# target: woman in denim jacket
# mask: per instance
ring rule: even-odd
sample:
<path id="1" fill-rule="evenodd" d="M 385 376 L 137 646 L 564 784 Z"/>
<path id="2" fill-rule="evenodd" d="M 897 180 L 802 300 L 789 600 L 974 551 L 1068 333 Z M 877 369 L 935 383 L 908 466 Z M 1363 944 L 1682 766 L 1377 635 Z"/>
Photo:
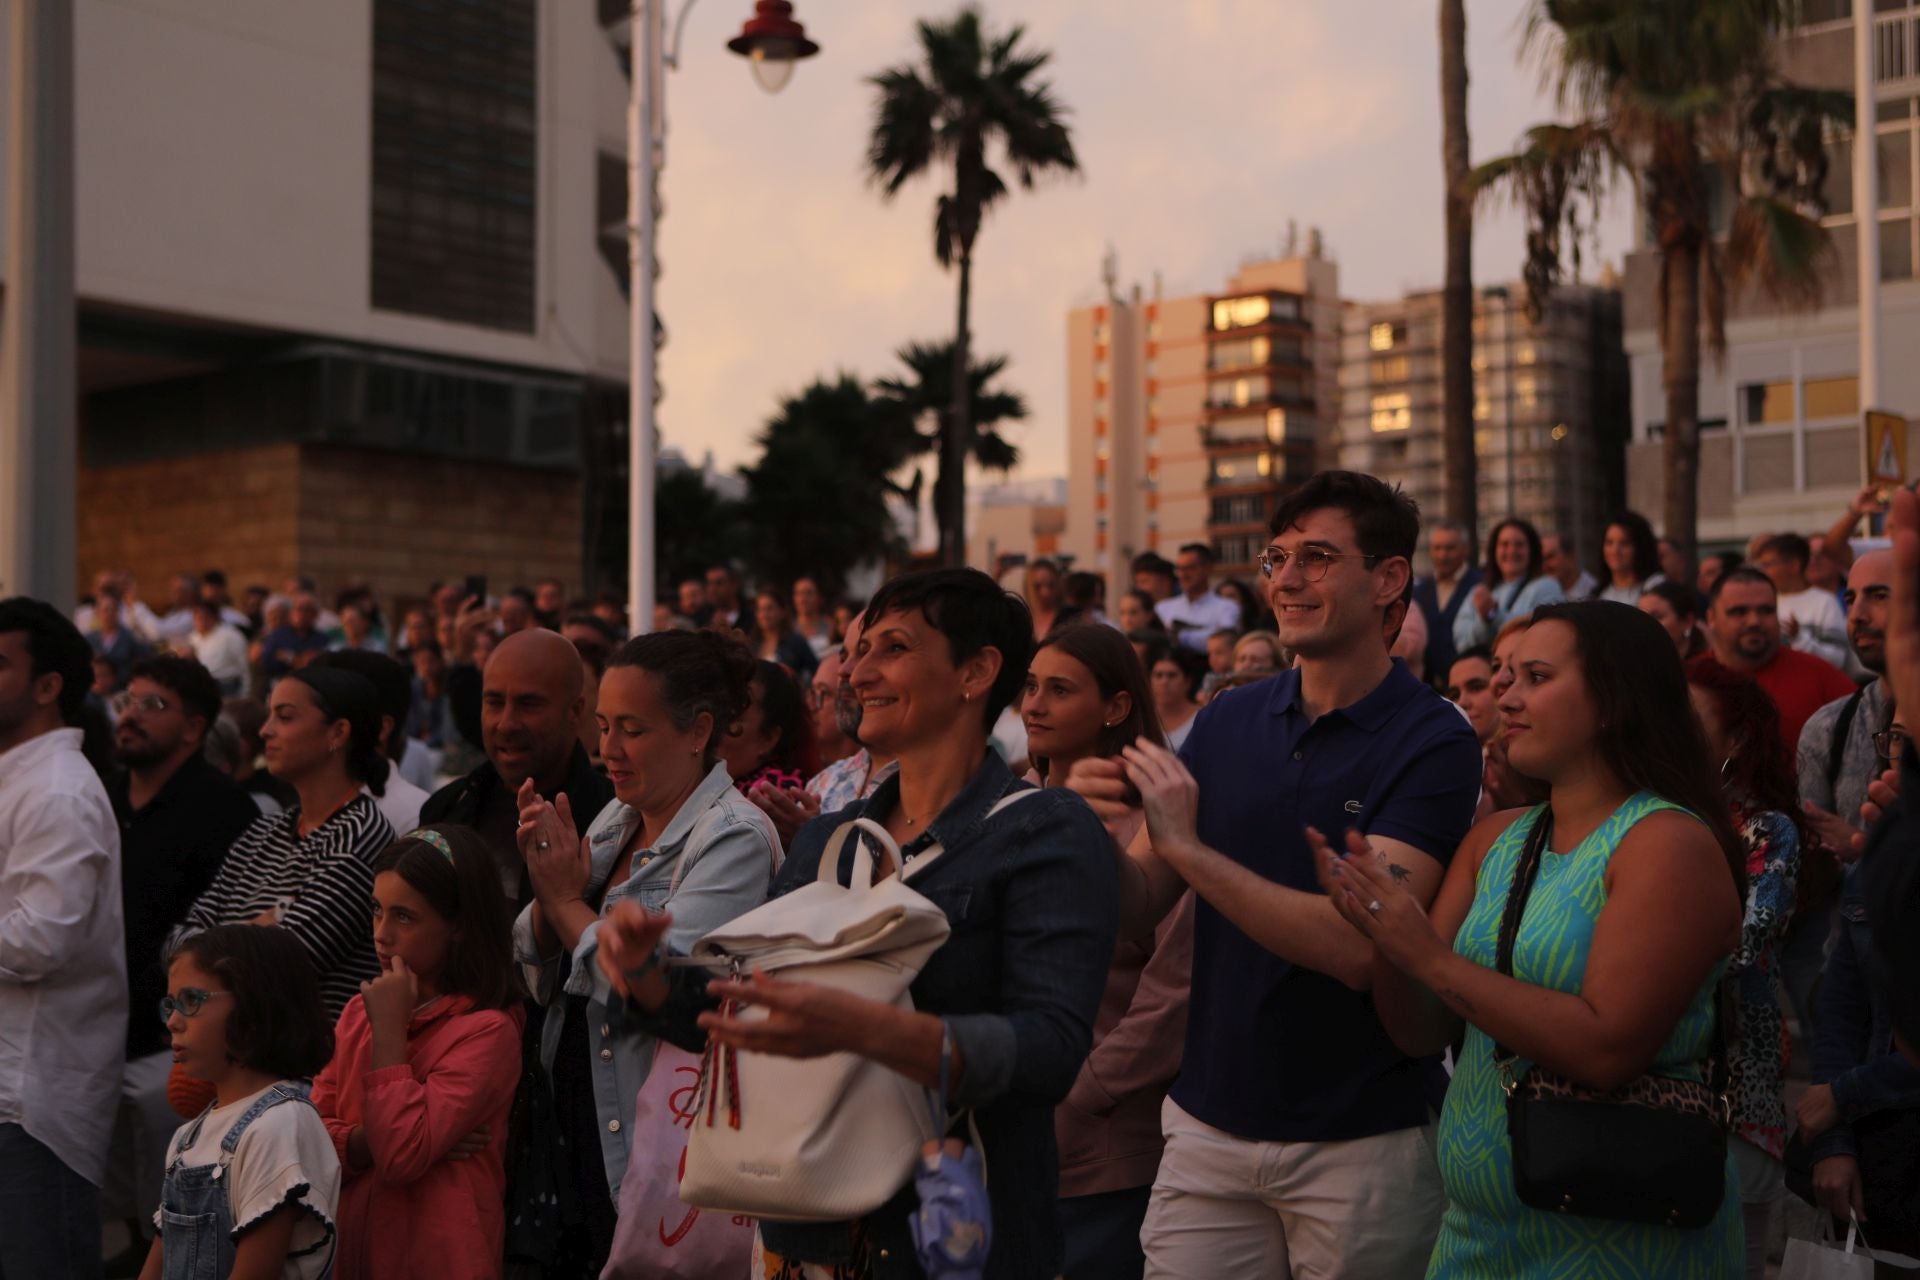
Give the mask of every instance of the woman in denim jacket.
<path id="1" fill-rule="evenodd" d="M 743 645 L 713 633 L 666 632 L 631 639 L 610 659 L 595 708 L 604 759 L 616 794 L 580 839 L 565 795 L 556 808 L 523 786 L 519 840 L 536 896 L 514 925 L 514 946 L 536 1002 L 548 1008 L 540 1033 L 541 1060 L 552 1081 L 552 1123 L 531 1125 L 535 1140 L 553 1140 L 562 1218 L 571 1207 L 582 1219 L 558 1234 L 563 1261 L 576 1262 L 598 1275 L 611 1246 L 620 1185 L 627 1168 L 635 1098 L 652 1064 L 654 1038 L 611 1025 L 609 987 L 595 960 L 603 917 L 624 902 L 675 914 L 670 940 L 681 947 L 764 901 L 780 846 L 768 817 L 735 790 L 717 746 L 746 707 L 753 661 Z"/>
<path id="2" fill-rule="evenodd" d="M 1486 544 L 1486 580 L 1474 588 L 1472 596 L 1458 612 L 1452 628 L 1456 647 L 1461 652 L 1476 645 L 1490 644 L 1509 620 L 1528 617 L 1538 608 L 1565 600 L 1559 580 L 1544 572 L 1543 546 L 1536 528 L 1524 519 L 1508 518 L 1495 526 Z"/>
<path id="3" fill-rule="evenodd" d="M 986 1163 L 994 1233 L 984 1275 L 991 1280 L 1041 1280 L 1060 1274 L 1062 1255 L 1054 1114 L 1086 1059 L 1117 933 L 1118 891 L 1109 835 L 1083 800 L 1062 788 L 1048 788 L 992 815 L 996 802 L 1026 787 L 988 747 L 987 730 L 1021 688 L 1035 643 L 1026 606 L 976 570 L 931 570 L 894 579 L 872 599 L 848 678 L 862 706 L 861 740 L 900 759 L 900 770 L 867 800 L 804 826 L 771 889 L 774 897 L 815 881 L 828 838 L 843 823 L 861 815 L 884 824 L 909 862 L 935 840 L 946 850 L 911 886 L 945 911 L 953 932 L 911 985 L 912 1011 L 809 983 L 768 979 L 716 980 L 647 963 L 658 945 L 687 935 L 681 921 L 625 906 L 603 927 L 600 963 L 631 996 L 629 1011 L 681 1046 L 698 1051 L 709 1036 L 740 1049 L 801 1059 L 850 1049 L 931 1088 L 940 1084 L 944 1054 L 952 1106 L 974 1111 Z M 761 1223 L 764 1275 L 788 1280 L 920 1277 L 908 1226 L 917 1196 L 911 1180 L 889 1201 L 857 1223 Z M 760 1007 L 768 1016 L 754 1022 L 714 1012 L 721 997 Z M 839 872 L 845 883 L 854 852 L 848 849 Z"/>

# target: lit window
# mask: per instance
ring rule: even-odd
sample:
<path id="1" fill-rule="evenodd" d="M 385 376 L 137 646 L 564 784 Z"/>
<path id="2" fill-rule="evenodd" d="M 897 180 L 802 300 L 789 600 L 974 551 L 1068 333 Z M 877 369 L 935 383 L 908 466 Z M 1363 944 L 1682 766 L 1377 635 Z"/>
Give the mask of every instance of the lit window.
<path id="1" fill-rule="evenodd" d="M 1403 392 L 1375 394 L 1371 399 L 1371 427 L 1374 432 L 1383 432 L 1405 430 L 1410 427 L 1410 394 Z"/>
<path id="2" fill-rule="evenodd" d="M 1795 417 L 1793 387 L 1791 381 L 1778 381 L 1769 383 L 1745 385 L 1740 389 L 1743 408 L 1743 422 L 1747 425 L 1770 425 L 1792 423 Z"/>
<path id="3" fill-rule="evenodd" d="M 1848 376 L 1840 378 L 1810 379 L 1804 383 L 1805 417 L 1809 421 L 1833 418 L 1854 418 L 1860 409 L 1857 377 Z"/>
<path id="4" fill-rule="evenodd" d="M 1266 294 L 1246 297 L 1225 299 L 1216 302 L 1213 307 L 1213 328 L 1217 331 L 1248 327 L 1260 324 L 1269 319 L 1273 313 L 1272 301 Z"/>
<path id="5" fill-rule="evenodd" d="M 1384 351 L 1391 350 L 1394 344 L 1394 326 L 1389 323 L 1378 323 L 1371 326 L 1369 333 L 1369 344 L 1371 349 L 1375 351 Z"/>

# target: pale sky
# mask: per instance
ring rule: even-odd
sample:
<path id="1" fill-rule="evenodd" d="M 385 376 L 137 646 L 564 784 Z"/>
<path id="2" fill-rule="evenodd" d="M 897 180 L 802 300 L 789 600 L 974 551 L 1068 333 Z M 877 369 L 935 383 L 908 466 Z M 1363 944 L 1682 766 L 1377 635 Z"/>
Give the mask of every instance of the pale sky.
<path id="1" fill-rule="evenodd" d="M 1033 416 L 1010 433 L 1026 455 L 1016 478 L 1065 474 L 1065 312 L 1097 299 L 1104 247 L 1116 248 L 1122 281 L 1150 287 L 1157 271 L 1168 295 L 1218 290 L 1242 259 L 1276 256 L 1290 219 L 1321 228 L 1347 297 L 1373 300 L 1440 283 L 1443 265 L 1436 17 L 1434 0 L 989 0 L 983 7 L 992 28 L 1023 21 L 1030 40 L 1056 55 L 1045 73 L 1066 106 L 1084 176 L 1016 192 L 989 215 L 976 248 L 973 303 L 974 350 L 1009 354 L 1007 384 L 1028 396 Z M 958 8 L 887 0 L 796 0 L 796 14 L 822 48 L 775 98 L 756 88 L 743 61 L 723 48 L 747 12 L 747 0 L 707 0 L 692 13 L 680 70 L 671 74 L 658 303 L 671 340 L 660 356 L 662 441 L 698 458 L 707 448 L 729 469 L 758 455 L 751 442 L 782 396 L 843 368 L 868 379 L 894 371 L 893 350 L 908 341 L 951 335 L 957 282 L 932 257 L 933 180 L 918 182 L 884 205 L 861 169 L 874 92 L 865 77 L 915 55 L 913 19 Z M 1517 63 L 1522 0 L 1469 0 L 1470 123 L 1475 163 L 1510 150 L 1523 128 L 1552 114 L 1535 69 Z M 1475 279 L 1482 284 L 1516 278 L 1522 255 L 1521 220 L 1505 210 L 1482 214 L 1476 229 Z M 1601 233 L 1602 257 L 1617 264 L 1630 241 L 1629 201 L 1618 197 Z"/>

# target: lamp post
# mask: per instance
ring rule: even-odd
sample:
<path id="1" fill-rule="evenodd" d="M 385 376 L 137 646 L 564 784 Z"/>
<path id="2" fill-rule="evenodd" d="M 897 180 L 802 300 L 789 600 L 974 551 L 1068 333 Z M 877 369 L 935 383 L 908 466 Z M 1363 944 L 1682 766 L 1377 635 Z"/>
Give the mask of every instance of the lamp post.
<path id="1" fill-rule="evenodd" d="M 696 0 L 684 0 L 674 21 L 670 43 L 664 39 L 664 0 L 632 0 L 629 38 L 631 94 L 627 121 L 630 314 L 628 595 L 630 632 L 637 635 L 651 629 L 655 587 L 654 489 L 657 445 L 653 412 L 657 380 L 657 342 L 653 291 L 656 219 L 653 191 L 656 173 L 663 164 L 666 127 L 664 96 L 666 71 L 677 67 L 685 22 Z M 791 0 L 756 0 L 753 14 L 726 47 L 749 60 L 755 81 L 769 93 L 778 93 L 790 77 L 794 63 L 819 51 L 793 16 Z"/>

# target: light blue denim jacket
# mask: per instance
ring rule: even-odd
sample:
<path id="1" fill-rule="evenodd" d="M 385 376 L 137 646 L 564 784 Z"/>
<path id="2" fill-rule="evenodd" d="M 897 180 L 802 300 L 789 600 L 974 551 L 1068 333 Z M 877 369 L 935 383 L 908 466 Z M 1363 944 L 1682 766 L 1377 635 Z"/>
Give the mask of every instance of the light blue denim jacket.
<path id="1" fill-rule="evenodd" d="M 654 911 L 671 908 L 674 918 L 666 943 L 683 954 L 705 933 L 764 903 L 781 845 L 768 817 L 735 789 L 724 764 L 718 762 L 682 806 L 653 848 L 636 849 L 628 879 L 608 889 L 599 913 L 602 919 L 619 903 L 633 900 Z M 598 921 L 586 926 L 574 951 L 564 991 L 559 989 L 560 953 L 541 954 L 536 946 L 530 905 L 515 922 L 513 946 L 535 1000 L 552 1008 L 570 994 L 588 997 L 588 1036 L 599 1136 L 610 1190 L 616 1202 L 628 1162 L 635 1098 L 651 1067 L 654 1037 L 612 1023 L 607 1009 L 611 990 L 597 964 Z M 589 900 L 606 884 L 619 854 L 642 819 L 640 812 L 614 799 L 596 817 L 586 833 L 591 853 Z M 541 1030 L 541 1062 L 551 1072 L 561 1037 L 563 1017 L 549 1015 Z"/>
<path id="2" fill-rule="evenodd" d="M 1564 591 L 1555 577 L 1545 574 L 1525 581 L 1511 581 L 1489 587 L 1494 599 L 1493 617 L 1484 619 L 1468 599 L 1455 617 L 1453 633 L 1457 651 L 1463 651 L 1476 645 L 1489 644 L 1511 618 L 1528 616 L 1539 607 L 1562 602 L 1565 598 Z"/>

